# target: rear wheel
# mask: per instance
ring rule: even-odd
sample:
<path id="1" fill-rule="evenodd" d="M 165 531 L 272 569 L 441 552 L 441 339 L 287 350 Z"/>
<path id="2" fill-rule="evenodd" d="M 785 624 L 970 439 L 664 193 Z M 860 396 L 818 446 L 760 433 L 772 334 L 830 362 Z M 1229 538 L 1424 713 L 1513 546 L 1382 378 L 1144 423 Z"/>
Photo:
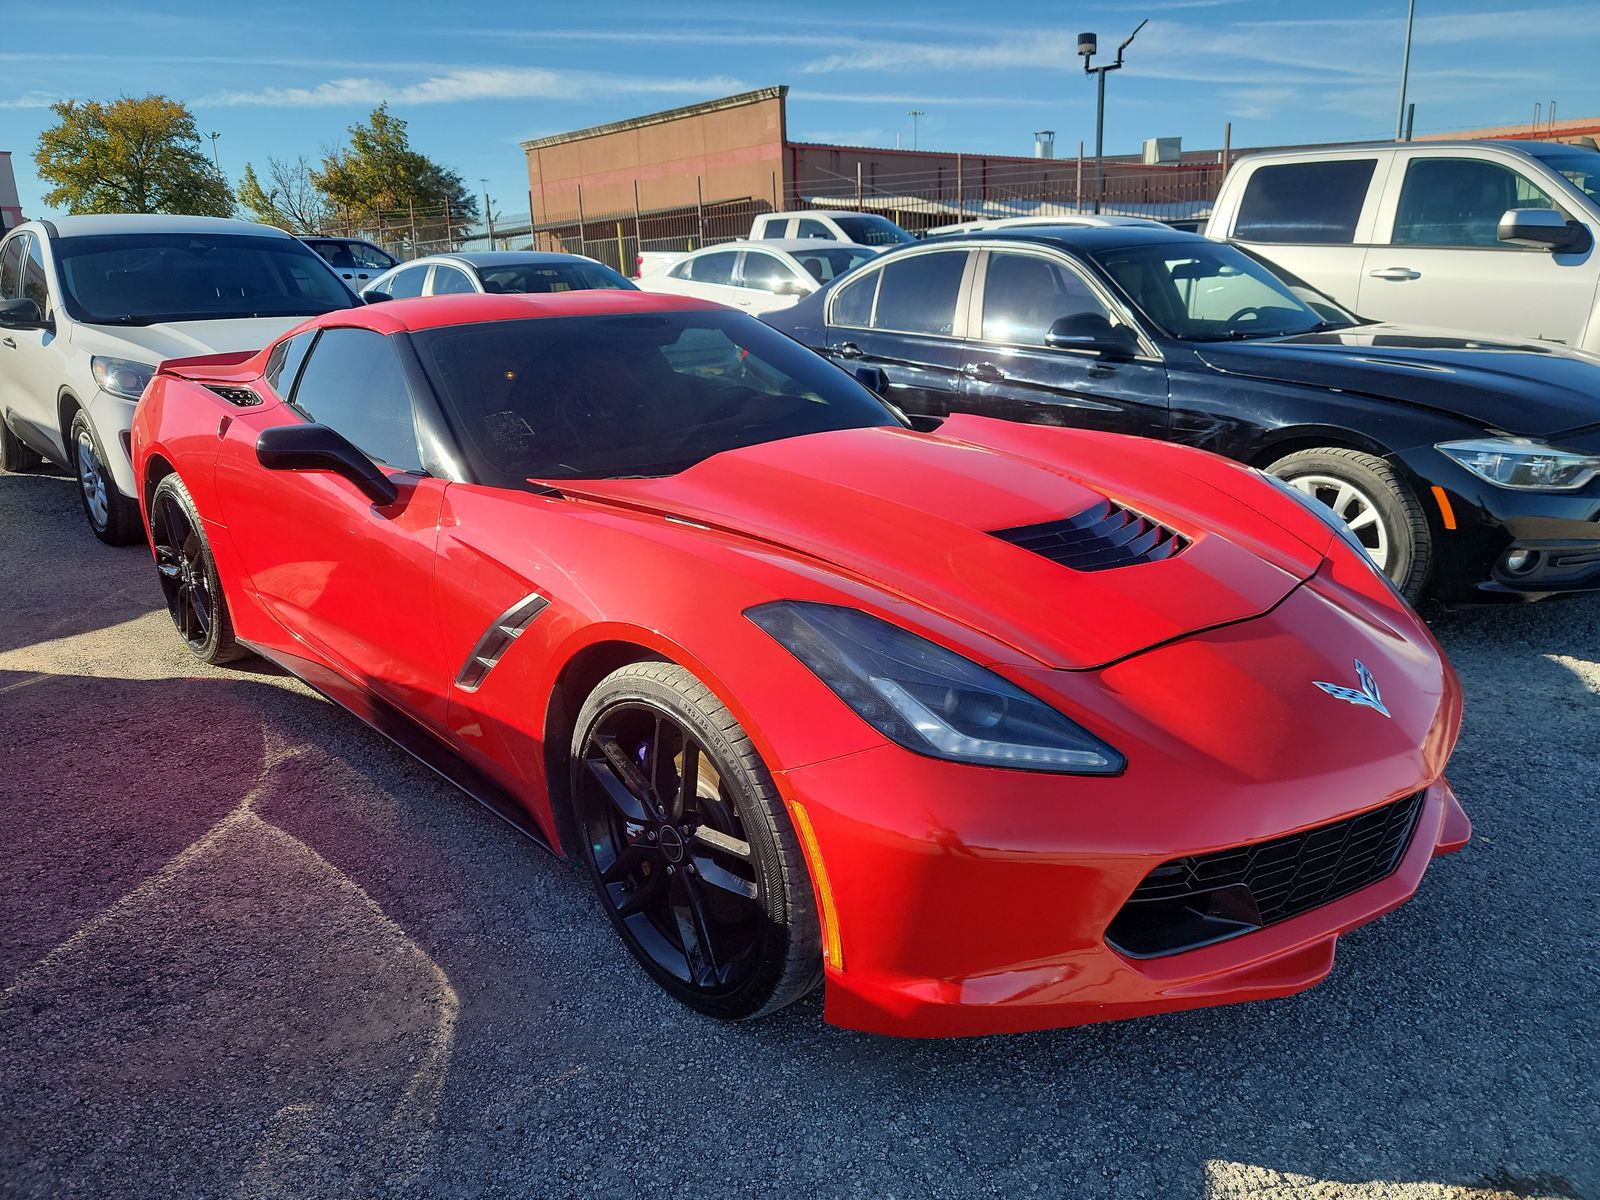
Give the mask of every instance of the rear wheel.
<path id="1" fill-rule="evenodd" d="M 227 605 L 203 524 L 181 479 L 173 473 L 161 479 L 151 495 L 151 531 L 161 585 L 174 625 L 191 653 L 205 662 L 219 664 L 245 657 L 249 653 L 235 641 Z"/>
<path id="2" fill-rule="evenodd" d="M 1432 538 L 1423 506 L 1398 473 L 1381 458 L 1344 448 L 1320 448 L 1295 452 L 1270 465 L 1268 472 L 1332 509 L 1364 547 L 1370 557 L 1412 604 L 1421 601 L 1432 575 Z"/>
<path id="3" fill-rule="evenodd" d="M 16 436 L 5 422 L 4 418 L 0 415 L 0 471 L 16 473 L 28 471 L 38 468 L 43 462 L 42 456 L 26 445 Z"/>
<path id="4" fill-rule="evenodd" d="M 654 660 L 625 666 L 605 678 L 589 697 L 578 717 L 571 753 L 573 793 L 582 854 L 608 915 L 631 953 L 665 990 L 694 1009 L 723 1019 L 741 1019 L 769 1013 L 806 995 L 821 979 L 821 937 L 811 886 L 798 841 L 769 773 L 733 716 L 689 670 Z"/>
<path id="5" fill-rule="evenodd" d="M 85 514 L 96 536 L 110 545 L 130 545 L 142 539 L 143 531 L 137 505 L 119 491 L 106 464 L 104 452 L 86 413 L 80 409 L 74 416 L 69 429 L 68 444 Z"/>

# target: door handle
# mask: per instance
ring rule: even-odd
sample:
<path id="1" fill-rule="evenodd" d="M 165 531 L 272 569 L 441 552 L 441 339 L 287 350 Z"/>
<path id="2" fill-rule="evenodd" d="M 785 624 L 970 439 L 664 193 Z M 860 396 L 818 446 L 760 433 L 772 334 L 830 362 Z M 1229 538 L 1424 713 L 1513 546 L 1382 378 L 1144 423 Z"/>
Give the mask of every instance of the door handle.
<path id="1" fill-rule="evenodd" d="M 1421 277 L 1421 272 L 1405 267 L 1390 267 L 1369 272 L 1370 276 L 1379 279 L 1394 281 L 1402 281 L 1413 280 Z"/>
<path id="2" fill-rule="evenodd" d="M 1000 381 L 1006 378 L 1004 372 L 995 364 L 988 362 L 966 363 L 961 368 L 961 373 L 971 379 L 983 381 Z"/>
<path id="3" fill-rule="evenodd" d="M 5 347 L 14 349 L 17 348 L 17 344 L 11 336 L 6 336 L 0 343 L 4 345 Z"/>
<path id="4" fill-rule="evenodd" d="M 864 354 L 854 342 L 844 342 L 836 345 L 827 347 L 827 353 L 842 358 L 858 358 Z"/>

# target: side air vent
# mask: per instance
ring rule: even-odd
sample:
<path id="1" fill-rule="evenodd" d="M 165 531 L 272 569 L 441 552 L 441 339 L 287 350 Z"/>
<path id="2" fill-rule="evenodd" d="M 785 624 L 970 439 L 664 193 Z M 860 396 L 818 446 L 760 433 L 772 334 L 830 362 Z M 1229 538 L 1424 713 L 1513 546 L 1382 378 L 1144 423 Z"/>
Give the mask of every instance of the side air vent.
<path id="1" fill-rule="evenodd" d="M 247 388 L 212 385 L 205 385 L 209 390 L 236 406 L 241 407 L 248 407 L 257 406 L 263 403 L 262 398 L 252 390 Z"/>
<path id="2" fill-rule="evenodd" d="M 1098 571 L 1175 557 L 1190 544 L 1187 538 L 1106 498 L 1072 517 L 1057 521 L 993 531 L 993 536 L 1077 571 Z"/>
<path id="3" fill-rule="evenodd" d="M 461 691 L 474 692 L 480 688 L 494 667 L 531 623 L 548 604 L 548 600 L 535 592 L 525 597 L 499 616 L 481 636 L 458 673 L 456 684 Z"/>

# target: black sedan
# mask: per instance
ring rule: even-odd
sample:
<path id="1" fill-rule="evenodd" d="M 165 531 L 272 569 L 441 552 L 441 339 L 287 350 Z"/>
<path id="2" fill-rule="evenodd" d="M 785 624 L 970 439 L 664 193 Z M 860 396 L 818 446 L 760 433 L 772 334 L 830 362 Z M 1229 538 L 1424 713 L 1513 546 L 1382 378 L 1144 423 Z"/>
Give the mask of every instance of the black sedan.
<path id="1" fill-rule="evenodd" d="M 1084 426 L 1183 442 L 1246 462 L 1332 507 L 1405 595 L 1457 602 L 1527 599 L 1600 588 L 1600 359 L 1558 346 L 1367 322 L 1229 245 L 1164 228 L 1123 226 L 1106 228 L 1030 228 L 932 240 L 887 253 L 796 304 L 762 318 L 877 385 L 920 425 L 959 411 L 1040 424 Z"/>

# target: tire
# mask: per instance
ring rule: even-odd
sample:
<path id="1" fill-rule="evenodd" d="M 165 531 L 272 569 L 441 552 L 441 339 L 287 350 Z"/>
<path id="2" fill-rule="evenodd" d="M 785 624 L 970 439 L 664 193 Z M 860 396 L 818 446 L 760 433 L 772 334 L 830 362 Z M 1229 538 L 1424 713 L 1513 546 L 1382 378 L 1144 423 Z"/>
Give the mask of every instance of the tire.
<path id="1" fill-rule="evenodd" d="M 78 489 L 85 515 L 94 533 L 101 541 L 114 546 L 130 545 L 142 540 L 144 532 L 137 504 L 119 491 L 105 464 L 103 448 L 86 413 L 80 409 L 74 415 L 66 440 L 72 470 L 78 481 Z"/>
<path id="2" fill-rule="evenodd" d="M 1268 466 L 1268 472 L 1318 499 L 1346 519 L 1354 534 L 1409 602 L 1416 605 L 1426 593 L 1433 573 L 1433 539 L 1425 511 L 1413 491 L 1390 465 L 1378 457 L 1344 448 L 1317 448 L 1293 453 Z"/>
<path id="3" fill-rule="evenodd" d="M 15 473 L 27 472 L 39 468 L 43 463 L 43 457 L 18 439 L 0 415 L 0 471 Z"/>
<path id="4" fill-rule="evenodd" d="M 162 590 L 177 631 L 192 654 L 209 664 L 221 664 L 249 656 L 249 652 L 235 640 L 228 607 L 204 526 L 180 477 L 170 473 L 159 482 L 151 496 L 151 533 Z"/>
<path id="5" fill-rule="evenodd" d="M 586 699 L 578 716 L 570 753 L 576 843 L 606 912 L 634 958 L 664 990 L 694 1010 L 728 1021 L 768 1015 L 812 992 L 822 978 L 821 934 L 812 887 L 800 844 L 770 774 L 736 719 L 691 672 L 671 662 L 649 661 L 627 665 L 606 676 Z M 696 745 L 693 790 L 684 787 L 691 738 Z"/>

